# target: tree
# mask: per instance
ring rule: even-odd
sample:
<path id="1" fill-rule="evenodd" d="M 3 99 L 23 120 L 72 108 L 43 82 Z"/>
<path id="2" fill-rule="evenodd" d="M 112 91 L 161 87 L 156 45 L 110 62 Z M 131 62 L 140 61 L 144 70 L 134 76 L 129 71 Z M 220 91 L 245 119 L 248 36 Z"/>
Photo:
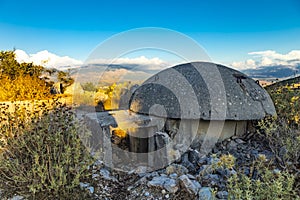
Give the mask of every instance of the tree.
<path id="1" fill-rule="evenodd" d="M 53 85 L 49 82 L 47 82 L 47 77 L 41 77 L 45 70 L 45 68 L 41 66 L 30 63 L 18 63 L 16 59 L 15 60 L 15 55 L 14 51 L 0 51 L 0 101 L 26 100 L 31 99 L 43 99 L 49 97 L 50 93 L 50 87 Z"/>
<path id="2" fill-rule="evenodd" d="M 83 90 L 87 91 L 96 92 L 97 91 L 97 87 L 94 83 L 90 82 L 85 82 L 87 83 L 83 83 L 82 86 Z"/>
<path id="3" fill-rule="evenodd" d="M 62 93 L 65 89 L 65 88 L 73 84 L 74 83 L 74 79 L 71 77 L 70 72 L 70 71 L 65 72 L 63 71 L 58 71 L 57 76 L 57 80 L 61 83 L 63 88 L 61 89 L 63 90 Z"/>
<path id="4" fill-rule="evenodd" d="M 32 77 L 39 77 L 45 71 L 44 67 L 37 65 L 32 64 L 34 63 L 18 63 L 16 60 L 14 51 L 0 51 L 0 78 L 4 76 L 7 76 L 13 80 L 22 75 L 29 75 Z"/>
<path id="5" fill-rule="evenodd" d="M 7 76 L 13 79 L 18 75 L 18 72 L 19 64 L 15 59 L 15 55 L 13 51 L 0 51 L 0 73 L 1 77 L 0 78 L 4 76 Z"/>

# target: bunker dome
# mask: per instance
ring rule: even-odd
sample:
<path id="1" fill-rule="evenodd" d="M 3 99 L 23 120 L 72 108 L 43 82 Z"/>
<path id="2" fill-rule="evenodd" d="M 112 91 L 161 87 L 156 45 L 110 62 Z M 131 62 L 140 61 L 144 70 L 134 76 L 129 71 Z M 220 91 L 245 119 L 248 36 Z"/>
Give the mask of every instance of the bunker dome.
<path id="1" fill-rule="evenodd" d="M 222 129 L 217 139 L 224 139 L 231 136 L 244 134 L 253 120 L 258 120 L 263 118 L 268 115 L 276 115 L 274 105 L 269 95 L 257 82 L 246 75 L 240 72 L 222 65 L 206 62 L 194 62 L 190 63 L 182 64 L 164 70 L 154 75 L 147 80 L 138 88 L 134 92 L 129 102 L 129 110 L 135 113 L 165 118 L 164 130 L 168 132 L 173 132 L 179 129 L 179 123 L 187 124 L 185 127 L 193 126 L 197 127 L 197 137 L 200 141 L 206 135 L 211 121 L 215 124 L 222 123 Z M 184 127 L 181 131 L 185 132 Z"/>

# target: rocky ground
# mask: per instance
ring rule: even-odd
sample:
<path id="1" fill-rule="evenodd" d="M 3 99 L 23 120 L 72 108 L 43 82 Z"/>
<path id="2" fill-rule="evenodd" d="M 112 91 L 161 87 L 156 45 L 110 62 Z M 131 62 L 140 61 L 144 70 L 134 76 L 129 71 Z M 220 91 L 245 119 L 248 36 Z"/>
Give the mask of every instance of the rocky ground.
<path id="1" fill-rule="evenodd" d="M 226 184 L 227 179 L 233 174 L 237 173 L 238 170 L 250 176 L 255 176 L 256 172 L 251 168 L 253 161 L 260 155 L 265 155 L 267 159 L 274 159 L 273 153 L 266 146 L 263 140 L 261 140 L 257 134 L 251 134 L 246 137 L 232 137 L 216 144 L 215 148 L 208 154 L 201 157 L 198 151 L 194 149 L 189 149 L 179 160 L 165 168 L 151 172 L 147 172 L 147 167 L 140 167 L 135 170 L 128 173 L 115 171 L 107 169 L 100 161 L 94 166 L 93 173 L 94 184 L 86 184 L 82 183 L 82 187 L 84 187 L 92 193 L 95 199 L 159 199 L 215 199 L 227 199 L 228 195 Z M 228 155 L 226 159 L 235 158 L 235 164 L 224 168 L 219 166 L 221 155 Z"/>

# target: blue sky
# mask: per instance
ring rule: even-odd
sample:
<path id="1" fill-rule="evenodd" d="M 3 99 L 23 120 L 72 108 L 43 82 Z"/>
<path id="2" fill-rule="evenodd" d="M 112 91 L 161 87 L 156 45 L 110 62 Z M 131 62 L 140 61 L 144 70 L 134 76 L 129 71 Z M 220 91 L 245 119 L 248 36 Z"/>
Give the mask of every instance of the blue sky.
<path id="1" fill-rule="evenodd" d="M 293 50 L 300 50 L 300 0 L 253 0 L 249 1 L 233 0 L 188 1 L 162 0 L 100 1 L 92 0 L 80 1 L 76 0 L 68 1 L 41 1 L 27 0 L 22 1 L 0 0 L 0 50 L 7 50 L 15 48 L 24 50 L 28 53 L 35 53 L 42 50 L 47 50 L 55 54 L 63 56 L 69 56 L 83 61 L 97 45 L 113 35 L 130 29 L 144 27 L 159 27 L 171 29 L 187 35 L 203 46 L 213 61 L 228 63 L 250 59 L 248 52 L 253 52 L 271 50 L 281 54 L 286 54 Z"/>

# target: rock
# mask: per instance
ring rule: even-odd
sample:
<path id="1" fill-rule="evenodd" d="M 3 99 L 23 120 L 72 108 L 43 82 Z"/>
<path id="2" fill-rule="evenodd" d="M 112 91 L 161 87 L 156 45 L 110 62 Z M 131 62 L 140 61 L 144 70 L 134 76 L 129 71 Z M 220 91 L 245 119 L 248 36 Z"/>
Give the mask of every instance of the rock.
<path id="1" fill-rule="evenodd" d="M 276 169 L 273 170 L 273 173 L 274 175 L 278 175 L 282 172 L 280 170 L 276 168 Z"/>
<path id="2" fill-rule="evenodd" d="M 173 179 L 167 179 L 165 183 L 164 182 L 164 187 L 168 192 L 172 193 L 176 193 L 178 190 L 179 189 L 177 185 L 175 180 Z"/>
<path id="3" fill-rule="evenodd" d="M 146 184 L 147 180 L 147 177 L 145 176 L 143 177 L 137 181 L 132 185 L 127 188 L 128 192 L 129 191 L 139 186 L 139 185 Z"/>
<path id="4" fill-rule="evenodd" d="M 203 157 L 199 159 L 198 158 L 197 164 L 200 166 L 206 164 L 207 164 L 207 157 L 205 157 L 207 156 Z"/>
<path id="5" fill-rule="evenodd" d="M 167 133 L 163 132 L 156 132 L 154 136 L 155 140 L 156 149 L 160 149 L 164 147 L 169 143 L 171 142 L 171 139 Z"/>
<path id="6" fill-rule="evenodd" d="M 179 175 L 180 176 L 184 174 L 187 174 L 188 173 L 188 169 L 185 167 L 181 165 L 177 164 L 173 164 L 171 165 L 166 168 L 166 172 L 168 175 L 171 174 L 175 173 Z"/>
<path id="7" fill-rule="evenodd" d="M 206 179 L 215 180 L 219 180 L 219 178 L 220 180 L 219 175 L 215 174 L 208 174 L 210 175 L 206 175 L 205 178 Z"/>
<path id="8" fill-rule="evenodd" d="M 171 160 L 177 160 L 179 161 L 181 157 L 181 153 L 178 149 L 168 148 L 167 147 L 167 151 L 168 159 Z"/>
<path id="9" fill-rule="evenodd" d="M 175 173 L 173 173 L 169 175 L 170 178 L 175 179 L 179 176 Z"/>
<path id="10" fill-rule="evenodd" d="M 188 169 L 190 171 L 188 172 L 194 173 L 196 172 L 196 168 L 193 163 L 189 161 L 189 155 L 190 154 L 187 153 L 183 154 L 182 159 L 182 165 Z"/>
<path id="11" fill-rule="evenodd" d="M 100 175 L 98 174 L 93 174 L 92 177 L 94 179 L 98 178 Z"/>
<path id="12" fill-rule="evenodd" d="M 238 145 L 238 143 L 237 143 L 233 140 L 231 140 L 226 146 L 226 148 L 231 149 L 236 149 Z"/>
<path id="13" fill-rule="evenodd" d="M 195 165 L 198 165 L 198 162 L 200 158 L 200 156 L 199 152 L 195 150 L 191 150 L 190 152 L 189 150 L 188 157 L 188 158 L 191 163 Z"/>
<path id="14" fill-rule="evenodd" d="M 147 198 L 150 194 L 149 192 L 145 192 L 144 194 Z"/>
<path id="15" fill-rule="evenodd" d="M 89 183 L 84 183 L 80 182 L 80 187 L 82 188 L 86 188 L 90 186 Z"/>
<path id="16" fill-rule="evenodd" d="M 17 195 L 15 196 L 14 196 L 11 198 L 7 200 L 24 200 L 25 198 L 21 196 Z M 0 197 L 1 199 L 1 195 Z"/>
<path id="17" fill-rule="evenodd" d="M 94 192 L 94 187 L 91 186 L 86 188 L 88 191 L 89 189 L 89 191 L 92 195 Z"/>
<path id="18" fill-rule="evenodd" d="M 220 175 L 214 174 L 208 174 L 202 177 L 202 181 L 201 183 L 206 185 L 213 186 L 217 186 L 219 182 L 220 183 L 222 181 L 219 176 Z"/>
<path id="19" fill-rule="evenodd" d="M 115 177 L 111 176 L 109 171 L 107 169 L 103 168 L 101 169 L 100 170 L 100 175 L 106 180 L 117 182 L 117 179 Z"/>
<path id="20" fill-rule="evenodd" d="M 90 186 L 90 184 L 88 183 L 84 183 L 80 182 L 80 186 L 82 189 L 86 189 L 91 193 L 93 194 L 94 192 L 94 187 Z"/>
<path id="21" fill-rule="evenodd" d="M 226 168 L 225 169 L 223 168 L 218 168 L 216 171 L 217 174 L 224 178 L 224 177 L 228 178 L 232 175 L 236 173 L 236 171 L 232 169 L 231 170 Z"/>
<path id="22" fill-rule="evenodd" d="M 251 150 L 250 153 L 251 154 L 256 157 L 257 157 L 259 153 L 258 150 L 254 149 L 255 150 Z"/>
<path id="23" fill-rule="evenodd" d="M 220 159 L 216 157 L 212 157 L 207 159 L 208 160 L 207 164 L 210 165 L 218 163 Z"/>
<path id="24" fill-rule="evenodd" d="M 159 174 L 159 173 L 155 171 L 156 172 L 149 173 L 144 176 L 148 178 L 152 178 L 160 175 Z"/>
<path id="25" fill-rule="evenodd" d="M 194 185 L 198 188 L 200 189 L 202 187 L 200 183 L 199 182 L 195 180 L 191 180 Z"/>
<path id="26" fill-rule="evenodd" d="M 228 197 L 228 192 L 226 191 L 218 191 L 216 195 L 218 197 L 216 198 L 223 199 L 227 199 Z"/>
<path id="27" fill-rule="evenodd" d="M 242 144 L 247 143 L 245 141 L 239 138 L 238 138 L 234 140 L 237 144 Z"/>
<path id="28" fill-rule="evenodd" d="M 186 191 L 190 193 L 191 194 L 195 194 L 196 196 L 198 192 L 201 187 L 200 183 L 199 185 L 198 183 L 197 185 L 192 182 L 188 177 L 189 176 L 183 175 L 179 177 L 180 183 L 182 187 L 186 189 Z"/>
<path id="29" fill-rule="evenodd" d="M 131 174 L 136 174 L 140 176 L 141 177 L 147 175 L 148 172 L 153 170 L 150 170 L 152 169 L 146 166 L 139 166 L 133 170 L 128 173 Z"/>
<path id="30" fill-rule="evenodd" d="M 196 179 L 196 177 L 190 174 L 185 174 L 187 175 L 189 179 L 194 180 Z"/>
<path id="31" fill-rule="evenodd" d="M 177 192 L 178 191 L 178 187 L 175 180 L 167 177 L 161 176 L 157 177 L 155 177 L 150 181 L 147 183 L 148 187 L 158 187 L 166 189 L 168 192 L 173 193 Z"/>
<path id="32" fill-rule="evenodd" d="M 211 188 L 209 187 L 202 187 L 199 191 L 198 196 L 199 194 L 199 196 L 198 200 L 212 200 L 213 198 L 212 191 L 211 193 Z"/>
<path id="33" fill-rule="evenodd" d="M 286 146 L 282 146 L 279 150 L 279 155 L 281 158 L 285 156 L 287 154 L 287 150 Z"/>
<path id="34" fill-rule="evenodd" d="M 250 168 L 248 167 L 244 167 L 243 172 L 246 176 L 249 176 L 250 174 Z"/>
<path id="35" fill-rule="evenodd" d="M 199 171 L 199 175 L 202 176 L 212 173 L 213 169 L 212 169 L 211 165 L 203 165 L 200 169 Z"/>

